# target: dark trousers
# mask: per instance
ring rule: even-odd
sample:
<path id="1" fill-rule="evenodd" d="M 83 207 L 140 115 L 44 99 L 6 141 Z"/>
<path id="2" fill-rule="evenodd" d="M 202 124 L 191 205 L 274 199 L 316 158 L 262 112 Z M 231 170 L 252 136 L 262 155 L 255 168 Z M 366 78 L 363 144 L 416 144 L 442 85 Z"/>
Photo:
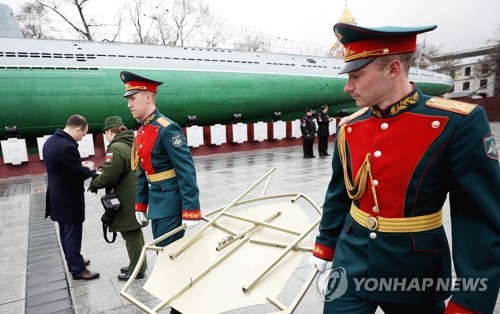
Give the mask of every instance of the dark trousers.
<path id="1" fill-rule="evenodd" d="M 85 269 L 84 259 L 81 253 L 82 234 L 83 226 L 82 224 L 65 224 L 59 223 L 59 228 L 60 240 L 63 250 L 69 271 L 74 275 L 78 274 Z"/>
<path id="2" fill-rule="evenodd" d="M 179 215 L 173 216 L 157 219 L 152 219 L 152 231 L 154 239 L 156 239 L 168 232 L 182 225 L 182 216 L 180 213 Z M 177 233 L 172 236 L 165 239 L 156 244 L 157 246 L 162 247 L 166 246 L 171 243 L 183 237 L 186 230 L 184 230 Z"/>
<path id="3" fill-rule="evenodd" d="M 129 263 L 129 272 L 133 272 L 138 262 L 141 253 L 145 243 L 142 231 L 142 229 L 137 229 L 133 230 L 120 232 L 122 237 L 126 243 L 126 247 L 130 262 Z M 147 268 L 147 262 L 146 258 L 140 267 L 139 273 L 144 272 Z"/>
<path id="4" fill-rule="evenodd" d="M 318 145 L 318 151 L 320 155 L 327 155 L 328 153 L 328 135 L 324 136 L 319 136 Z"/>
<path id="5" fill-rule="evenodd" d="M 313 152 L 313 148 L 314 138 L 310 139 L 303 138 L 303 149 L 304 157 L 310 157 L 314 156 Z"/>
<path id="6" fill-rule="evenodd" d="M 377 303 L 361 299 L 347 292 L 345 294 L 338 298 L 331 301 L 325 301 L 323 313 L 326 314 L 374 314 L 379 306 L 385 314 L 420 314 L 424 313 L 429 314 L 442 314 L 445 309 L 444 301 L 442 302 L 425 304 L 412 304 L 390 303 Z"/>

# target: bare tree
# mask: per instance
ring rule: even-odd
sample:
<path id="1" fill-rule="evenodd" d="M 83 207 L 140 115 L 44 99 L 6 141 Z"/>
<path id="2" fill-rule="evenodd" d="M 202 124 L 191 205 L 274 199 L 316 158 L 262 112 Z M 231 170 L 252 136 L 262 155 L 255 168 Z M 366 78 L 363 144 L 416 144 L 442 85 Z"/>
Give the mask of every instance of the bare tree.
<path id="1" fill-rule="evenodd" d="M 487 57 L 487 61 L 490 66 L 490 74 L 495 74 L 495 79 L 494 94 L 495 96 L 500 95 L 500 25 L 497 25 L 497 28 L 495 36 L 496 38 L 487 41 L 487 44 L 492 46 L 490 52 Z"/>
<path id="2" fill-rule="evenodd" d="M 48 38 L 48 36 L 44 34 L 43 26 L 48 24 L 48 20 L 46 16 L 47 11 L 45 7 L 37 3 L 26 3 L 21 7 L 21 11 L 16 17 L 16 18 L 20 24 L 22 33 L 27 38 Z"/>
<path id="3" fill-rule="evenodd" d="M 155 28 L 156 12 L 155 12 L 158 8 L 159 4 L 151 8 L 146 7 L 147 1 L 143 0 L 135 0 L 135 1 L 126 3 L 126 8 L 129 13 L 131 21 L 134 27 L 136 34 L 136 42 L 143 43 L 147 43 L 154 44 L 158 43 L 158 37 L 155 33 Z"/>
<path id="4" fill-rule="evenodd" d="M 227 40 L 225 33 L 225 30 L 227 27 L 226 21 L 219 15 L 215 16 L 212 15 L 208 24 L 204 27 L 200 31 L 204 46 L 211 48 L 215 48 L 222 44 L 224 44 Z"/>
<path id="5" fill-rule="evenodd" d="M 254 35 L 250 34 L 248 30 L 244 29 L 241 36 L 238 36 L 241 38 L 238 42 L 234 43 L 234 48 L 240 50 L 256 52 L 257 51 L 270 51 L 271 42 L 269 38 L 267 38 L 260 34 L 256 34 Z"/>
<path id="6" fill-rule="evenodd" d="M 92 41 L 93 39 L 94 31 L 91 31 L 91 29 L 99 25 L 93 25 L 93 20 L 87 21 L 86 17 L 83 11 L 85 4 L 90 0 L 70 0 L 58 1 L 54 0 L 50 1 L 35 0 L 36 3 L 46 8 L 51 10 L 64 20 L 74 30 L 81 36 L 86 39 Z M 78 28 L 77 23 L 71 21 L 63 12 L 60 7 L 61 3 L 65 3 L 72 4 L 77 9 L 80 20 L 83 26 Z"/>
<path id="7" fill-rule="evenodd" d="M 194 31 L 201 28 L 202 26 L 207 25 L 210 20 L 210 13 L 208 5 L 205 4 L 199 0 L 175 0 L 173 6 L 172 13 L 172 17 L 176 27 L 176 32 L 174 40 L 175 45 L 179 46 L 183 46 L 188 43 L 192 36 Z"/>

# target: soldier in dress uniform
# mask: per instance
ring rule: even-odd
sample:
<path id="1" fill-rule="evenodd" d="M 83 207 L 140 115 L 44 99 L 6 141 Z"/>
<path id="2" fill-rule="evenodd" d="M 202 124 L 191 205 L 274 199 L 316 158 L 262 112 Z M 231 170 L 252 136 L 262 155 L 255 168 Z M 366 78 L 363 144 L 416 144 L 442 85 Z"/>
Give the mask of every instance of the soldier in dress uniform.
<path id="1" fill-rule="evenodd" d="M 326 105 L 321 106 L 320 111 L 316 118 L 318 126 L 318 151 L 320 156 L 331 156 L 328 153 L 328 147 L 329 127 L 329 123 L 334 119 L 328 116 L 328 105 L 324 104 Z"/>
<path id="2" fill-rule="evenodd" d="M 316 131 L 316 125 L 314 121 L 313 114 L 313 110 L 309 108 L 305 110 L 305 114 L 301 117 L 300 126 L 303 138 L 303 150 L 304 158 L 308 159 L 311 158 L 315 158 L 313 151 L 313 147 L 314 139 Z"/>
<path id="3" fill-rule="evenodd" d="M 155 104 L 158 86 L 163 82 L 148 79 L 127 71 L 122 71 L 119 76 L 126 85 L 124 97 L 128 98 L 128 106 L 134 118 L 140 120 L 142 125 L 138 131 L 132 147 L 131 160 L 131 168 L 138 171 L 138 189 L 135 207 L 137 219 L 139 223 L 147 222 L 145 213 L 151 221 L 153 235 L 155 239 L 185 223 L 188 229 L 197 224 L 201 218 L 199 198 L 199 190 L 197 184 L 195 166 L 185 137 L 180 126 L 160 113 Z M 165 246 L 180 238 L 184 235 L 184 230 L 158 243 L 157 246 Z"/>
<path id="4" fill-rule="evenodd" d="M 332 164 L 332 177 L 326 193 L 322 217 L 310 264 L 323 272 L 328 261 L 333 261 L 325 296 L 324 313 L 374 313 L 379 305 L 385 313 L 492 313 L 498 296 L 500 277 L 500 172 L 496 145 L 484 110 L 476 105 L 425 95 L 409 78 L 409 70 L 416 46 L 416 35 L 435 29 L 436 25 L 424 27 L 394 27 L 366 28 L 354 25 L 339 23 L 334 26 L 335 35 L 344 46 L 344 65 L 340 72 L 349 74 L 344 90 L 351 94 L 360 109 L 339 125 Z M 451 279 L 451 263 L 450 250 L 443 224 L 443 206 L 448 195 L 450 204 L 454 269 L 459 282 L 458 287 Z M 445 300 L 452 296 L 445 308 Z"/>

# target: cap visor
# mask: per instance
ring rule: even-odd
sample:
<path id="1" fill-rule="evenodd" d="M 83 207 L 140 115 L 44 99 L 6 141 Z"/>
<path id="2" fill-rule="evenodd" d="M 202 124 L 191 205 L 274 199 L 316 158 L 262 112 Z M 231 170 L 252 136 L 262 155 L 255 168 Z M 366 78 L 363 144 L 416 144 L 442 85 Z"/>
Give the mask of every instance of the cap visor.
<path id="1" fill-rule="evenodd" d="M 344 65 L 338 73 L 339 74 L 343 74 L 351 72 L 360 69 L 368 64 L 374 60 L 376 58 L 365 58 L 363 59 L 359 59 L 348 62 L 344 64 Z"/>
<path id="2" fill-rule="evenodd" d="M 127 97 L 135 94 L 141 91 L 139 90 L 128 90 L 130 91 L 126 91 L 126 92 L 123 96 L 123 97 Z"/>

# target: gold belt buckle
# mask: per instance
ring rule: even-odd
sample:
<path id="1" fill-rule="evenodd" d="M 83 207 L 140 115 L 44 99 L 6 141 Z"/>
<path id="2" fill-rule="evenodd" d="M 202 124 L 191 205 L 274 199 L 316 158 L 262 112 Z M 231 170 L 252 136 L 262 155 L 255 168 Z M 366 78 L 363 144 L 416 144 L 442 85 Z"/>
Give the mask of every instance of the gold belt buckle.
<path id="1" fill-rule="evenodd" d="M 379 225 L 378 219 L 375 217 L 371 216 L 369 217 L 368 217 L 366 226 L 367 226 L 368 229 L 372 231 L 376 231 L 378 229 Z"/>

